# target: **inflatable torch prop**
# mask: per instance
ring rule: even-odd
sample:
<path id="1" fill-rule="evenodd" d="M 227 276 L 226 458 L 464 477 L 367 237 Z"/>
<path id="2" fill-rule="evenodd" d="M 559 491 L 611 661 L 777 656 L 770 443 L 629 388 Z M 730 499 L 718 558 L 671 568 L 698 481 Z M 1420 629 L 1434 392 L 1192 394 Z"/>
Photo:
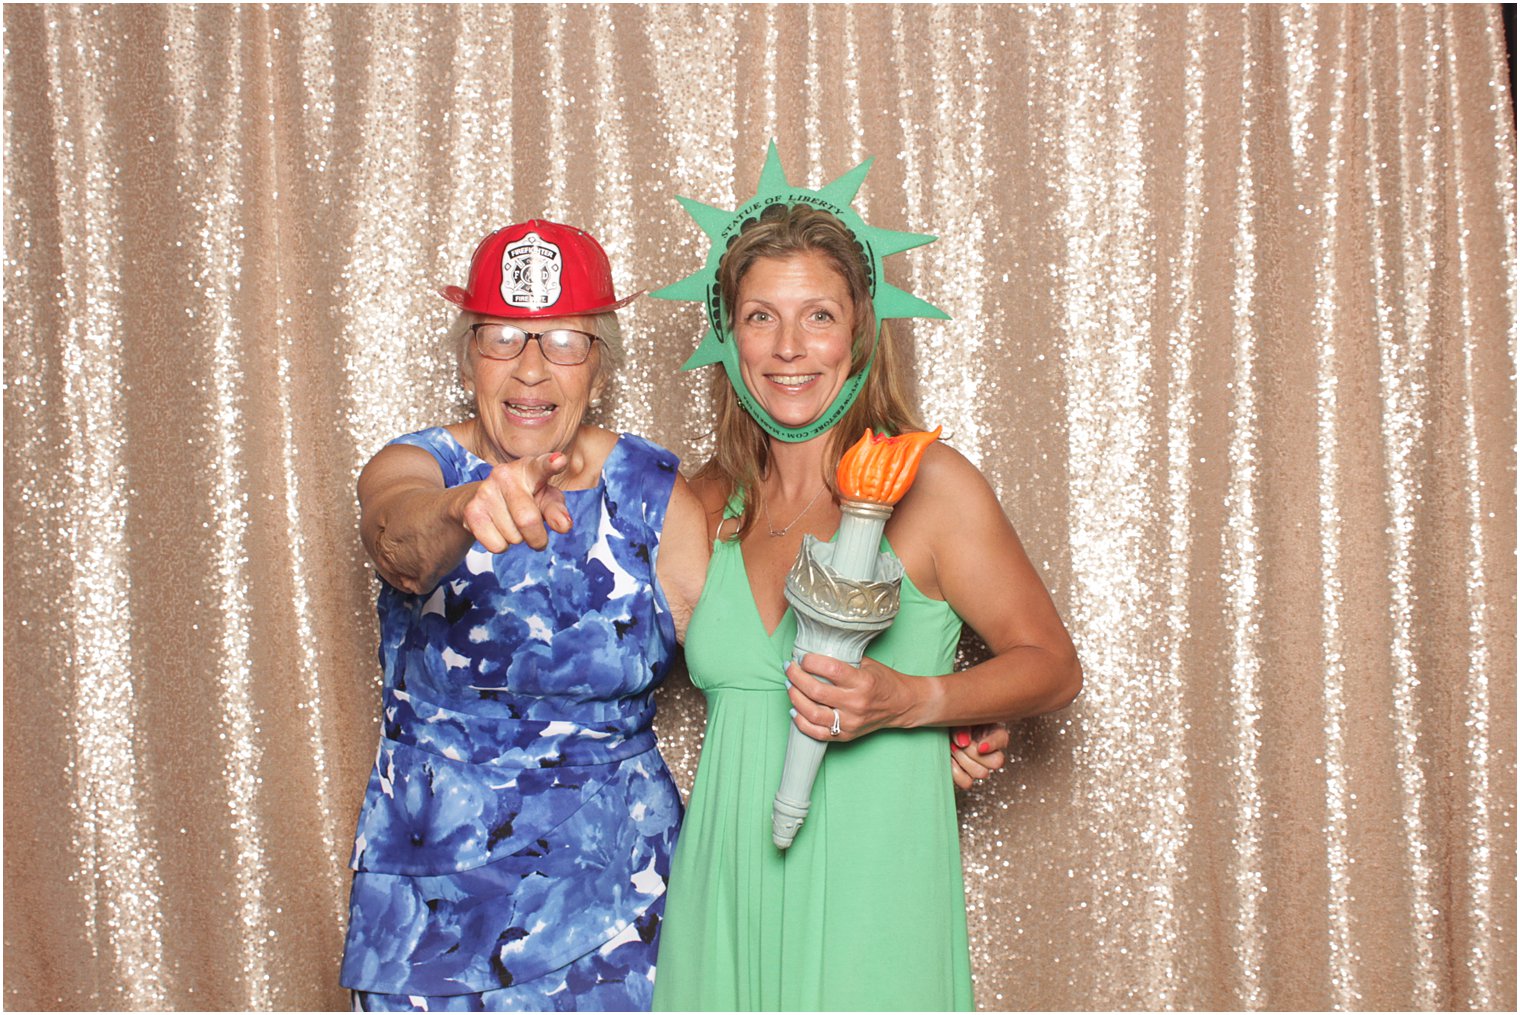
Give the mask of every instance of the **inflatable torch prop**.
<path id="1" fill-rule="evenodd" d="M 836 475 L 841 501 L 842 516 L 835 542 L 827 543 L 807 535 L 783 590 L 798 622 L 793 659 L 799 662 L 806 653 L 818 653 L 858 666 L 870 641 L 891 624 L 898 611 L 903 566 L 891 555 L 879 551 L 885 523 L 912 483 L 925 450 L 942 432 L 938 427 L 932 433 L 918 432 L 892 437 L 875 436 L 869 431 L 841 458 Z M 773 841 L 781 850 L 790 847 L 810 809 L 812 788 L 827 745 L 791 726 L 781 780 L 773 805 Z"/>

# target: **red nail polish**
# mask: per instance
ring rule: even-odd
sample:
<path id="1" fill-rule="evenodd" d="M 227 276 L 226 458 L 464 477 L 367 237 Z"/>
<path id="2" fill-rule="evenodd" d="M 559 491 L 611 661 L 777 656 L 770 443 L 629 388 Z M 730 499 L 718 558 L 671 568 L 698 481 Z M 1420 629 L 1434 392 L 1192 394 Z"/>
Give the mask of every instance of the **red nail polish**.
<path id="1" fill-rule="evenodd" d="M 968 732 L 964 731 L 958 731 L 955 735 L 955 741 L 957 745 L 963 749 L 969 747 L 971 739 Z"/>
<path id="2" fill-rule="evenodd" d="M 990 753 L 991 749 L 990 744 L 986 742 L 981 742 L 978 746 L 979 753 L 984 755 Z"/>

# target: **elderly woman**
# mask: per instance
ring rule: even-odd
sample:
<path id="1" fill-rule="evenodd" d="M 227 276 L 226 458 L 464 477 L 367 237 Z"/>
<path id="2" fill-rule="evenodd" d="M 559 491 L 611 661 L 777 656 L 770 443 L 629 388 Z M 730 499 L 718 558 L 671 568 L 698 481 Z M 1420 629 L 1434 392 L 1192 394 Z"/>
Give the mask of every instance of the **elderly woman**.
<path id="1" fill-rule="evenodd" d="M 590 234 L 536 219 L 495 232 L 475 250 L 467 289 L 443 290 L 462 309 L 453 331 L 473 417 L 398 438 L 376 454 L 360 475 L 361 535 L 383 581 L 378 603 L 383 671 L 383 732 L 355 836 L 350 923 L 340 979 L 364 1010 L 648 1009 L 652 987 L 655 939 L 681 803 L 651 733 L 652 689 L 664 676 L 696 600 L 707 556 L 701 511 L 668 451 L 630 434 L 619 435 L 583 422 L 618 355 L 618 307 L 606 254 Z"/>
<path id="2" fill-rule="evenodd" d="M 924 316 L 934 309 L 883 281 L 879 256 L 930 239 L 870 229 L 847 207 L 866 167 L 818 192 L 788 188 L 772 147 L 758 196 L 723 223 L 715 209 L 697 209 L 716 250 L 704 271 L 658 295 L 706 297 L 713 331 L 690 365 L 721 363 L 716 453 L 692 482 L 704 509 L 713 558 L 686 640 L 687 667 L 709 705 L 707 733 L 671 877 L 654 1004 L 666 1010 L 956 1010 L 973 1006 L 962 876 L 942 728 L 1035 716 L 1066 706 L 1080 690 L 1080 670 L 1071 639 L 989 484 L 966 458 L 940 443 L 929 447 L 917 480 L 887 522 L 884 545 L 905 567 L 899 614 L 858 667 L 814 654 L 790 663 L 797 625 L 782 590 L 805 534 L 831 539 L 842 519 L 833 477 L 842 452 L 868 428 L 888 434 L 923 429 L 901 393 L 907 388 L 900 351 L 878 317 Z M 771 845 L 771 806 L 791 725 L 831 745 L 813 790 L 812 811 L 788 851 Z M 957 673 L 952 664 L 963 620 L 984 638 L 993 658 Z"/>

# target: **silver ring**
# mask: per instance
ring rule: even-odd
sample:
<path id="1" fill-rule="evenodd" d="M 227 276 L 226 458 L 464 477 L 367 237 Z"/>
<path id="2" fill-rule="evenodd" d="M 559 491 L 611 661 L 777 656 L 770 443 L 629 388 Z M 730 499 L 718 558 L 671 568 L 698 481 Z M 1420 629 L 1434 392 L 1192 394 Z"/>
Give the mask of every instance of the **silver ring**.
<path id="1" fill-rule="evenodd" d="M 837 708 L 832 709 L 833 715 L 833 721 L 829 730 L 829 734 L 836 737 L 840 735 L 842 731 L 840 723 L 840 714 Z"/>

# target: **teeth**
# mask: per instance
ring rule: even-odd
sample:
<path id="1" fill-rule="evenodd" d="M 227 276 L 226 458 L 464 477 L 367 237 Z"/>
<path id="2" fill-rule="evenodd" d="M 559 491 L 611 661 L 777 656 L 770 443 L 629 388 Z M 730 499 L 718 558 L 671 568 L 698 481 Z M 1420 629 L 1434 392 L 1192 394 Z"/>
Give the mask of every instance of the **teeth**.
<path id="1" fill-rule="evenodd" d="M 516 414 L 529 417 L 546 416 L 553 412 L 555 406 L 549 405 L 525 405 L 508 402 L 507 407 Z"/>
<path id="2" fill-rule="evenodd" d="M 807 374 L 805 375 L 772 375 L 771 378 L 774 382 L 784 385 L 799 385 L 812 380 L 820 375 L 817 374 Z"/>

